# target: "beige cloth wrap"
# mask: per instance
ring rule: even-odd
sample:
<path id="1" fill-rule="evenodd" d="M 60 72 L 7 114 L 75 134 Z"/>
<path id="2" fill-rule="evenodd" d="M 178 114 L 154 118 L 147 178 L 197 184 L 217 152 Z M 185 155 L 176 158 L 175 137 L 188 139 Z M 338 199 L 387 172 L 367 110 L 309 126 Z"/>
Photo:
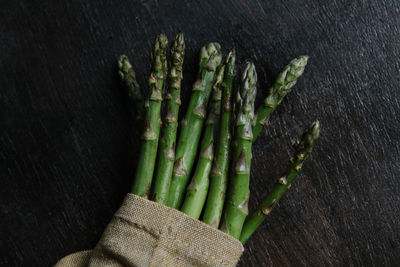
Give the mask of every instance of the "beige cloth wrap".
<path id="1" fill-rule="evenodd" d="M 134 195 L 128 194 L 119 210 L 114 215 L 94 250 L 81 251 L 62 258 L 55 266 L 60 267 L 72 266 L 79 267 L 94 266 L 98 267 L 107 266 L 216 266 L 235 266 L 239 259 L 244 249 L 239 241 L 224 233 L 186 215 L 181 212 Z"/>

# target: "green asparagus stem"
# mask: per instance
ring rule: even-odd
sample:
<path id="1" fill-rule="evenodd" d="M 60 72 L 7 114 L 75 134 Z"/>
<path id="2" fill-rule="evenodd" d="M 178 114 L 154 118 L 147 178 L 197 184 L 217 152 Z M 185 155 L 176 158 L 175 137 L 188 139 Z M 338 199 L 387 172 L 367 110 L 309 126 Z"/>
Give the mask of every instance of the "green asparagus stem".
<path id="1" fill-rule="evenodd" d="M 289 93 L 292 87 L 296 84 L 297 80 L 303 73 L 309 57 L 307 56 L 301 56 L 292 60 L 283 70 L 279 75 L 272 87 L 271 87 L 268 95 L 265 99 L 263 104 L 257 109 L 256 116 L 253 127 L 253 140 L 255 141 L 262 129 L 267 126 L 269 119 L 271 114 L 282 101 L 285 96 Z"/>
<path id="2" fill-rule="evenodd" d="M 206 115 L 208 100 L 210 96 L 216 71 L 221 62 L 220 44 L 216 43 L 210 43 L 202 48 L 200 57 L 199 76 L 198 80 L 193 84 L 193 90 L 186 114 L 181 124 L 180 134 L 178 139 L 174 166 L 172 179 L 169 192 L 167 206 L 179 209 L 182 203 L 186 187 L 196 154 L 202 130 Z"/>
<path id="3" fill-rule="evenodd" d="M 216 153 L 211 172 L 210 185 L 202 221 L 210 225 L 215 228 L 219 227 L 220 220 L 222 213 L 225 198 L 227 183 L 227 177 L 229 165 L 229 151 L 231 139 L 231 135 L 230 131 L 231 127 L 231 111 L 232 105 L 231 101 L 232 91 L 232 86 L 235 73 L 235 51 L 232 49 L 228 54 L 226 59 L 225 66 L 224 80 L 222 84 L 222 96 L 221 115 Z"/>
<path id="4" fill-rule="evenodd" d="M 126 55 L 121 55 L 118 61 L 118 67 L 119 69 L 118 74 L 120 78 L 123 85 L 127 88 L 129 97 L 133 105 L 133 109 L 135 110 L 135 115 L 137 119 L 142 120 L 144 116 L 145 112 L 142 93 L 139 85 L 136 79 L 136 75 L 128 58 Z"/>
<path id="5" fill-rule="evenodd" d="M 242 77 L 242 84 L 238 94 L 239 101 L 238 112 L 236 116 L 236 125 L 235 140 L 233 147 L 231 174 L 231 182 L 229 186 L 224 216 L 224 220 L 221 226 L 221 230 L 238 239 L 239 239 L 243 224 L 248 212 L 249 186 L 250 172 L 252 153 L 251 147 L 253 138 L 252 129 L 252 121 L 254 118 L 254 103 L 256 92 L 257 74 L 253 63 L 248 63 Z"/>
<path id="6" fill-rule="evenodd" d="M 166 53 L 168 41 L 165 35 L 161 34 L 157 38 L 155 42 L 153 54 L 153 69 L 149 79 L 149 84 L 150 94 L 148 102 L 146 105 L 146 115 L 144 132 L 142 137 L 143 141 L 140 155 L 135 177 L 132 193 L 146 198 L 148 197 L 152 180 L 156 158 L 161 121 L 160 112 L 164 85 L 166 77 L 165 78 L 166 66 Z"/>
<path id="7" fill-rule="evenodd" d="M 304 133 L 301 141 L 297 148 L 295 157 L 290 160 L 290 164 L 284 175 L 277 181 L 268 195 L 264 198 L 256 211 L 249 217 L 244 226 L 240 238 L 241 243 L 244 244 L 270 213 L 274 207 L 289 187 L 297 174 L 300 170 L 304 161 L 305 161 L 312 151 L 314 146 L 314 142 L 319 138 L 319 122 L 315 120 Z"/>
<path id="8" fill-rule="evenodd" d="M 215 139 L 217 132 L 217 127 L 219 124 L 221 100 L 221 83 L 222 85 L 225 66 L 219 68 L 213 88 L 213 93 L 210 104 L 205 127 L 200 148 L 200 156 L 192 179 L 186 190 L 186 195 L 182 206 L 181 211 L 197 220 L 199 218 L 206 199 L 209 185 L 209 177 L 211 169 L 213 157 L 214 157 L 214 149 Z"/>
<path id="9" fill-rule="evenodd" d="M 170 184 L 175 157 L 175 146 L 178 123 L 178 116 L 179 108 L 181 104 L 180 95 L 181 82 L 183 77 L 182 73 L 184 58 L 185 43 L 183 34 L 179 33 L 176 37 L 171 49 L 171 59 L 172 63 L 169 76 L 170 76 L 169 83 L 169 91 L 166 97 L 167 99 L 167 105 L 166 107 L 167 113 L 164 120 L 165 122 L 162 129 L 162 136 L 160 140 L 160 147 L 158 151 L 158 159 L 156 171 L 155 180 L 152 196 L 152 200 L 164 205 L 167 203 Z"/>

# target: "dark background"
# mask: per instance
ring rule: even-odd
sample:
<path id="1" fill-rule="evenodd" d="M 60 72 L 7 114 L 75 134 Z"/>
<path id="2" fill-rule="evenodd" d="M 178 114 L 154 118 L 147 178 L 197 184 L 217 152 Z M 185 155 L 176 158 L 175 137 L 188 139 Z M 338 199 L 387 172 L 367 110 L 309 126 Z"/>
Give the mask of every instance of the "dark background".
<path id="1" fill-rule="evenodd" d="M 184 71 L 184 102 L 196 77 L 199 48 L 206 42 L 219 40 L 225 53 L 232 46 L 237 49 L 240 70 L 247 59 L 255 60 L 259 78 L 260 101 L 279 72 L 292 58 L 304 54 L 310 55 L 310 61 L 303 76 L 272 117 L 270 126 L 259 138 L 255 145 L 251 187 L 251 209 L 255 206 L 282 171 L 293 152 L 292 145 L 311 121 L 318 118 L 322 127 L 321 137 L 314 152 L 290 190 L 260 229 L 246 245 L 240 266 L 251 266 L 396 265 L 400 259 L 400 163 L 400 113 L 400 5 L 398 1 L 313 1 L 309 0 L 271 1 L 137 1 L 0 1 L 0 162 L 0 217 L 0 264 L 4 266 L 50 266 L 63 256 L 76 251 L 92 248 L 125 195 L 130 189 L 139 147 L 139 131 L 123 91 L 118 83 L 116 58 L 124 52 L 132 59 L 140 84 L 145 85 L 149 71 L 149 51 L 156 35 L 164 31 L 170 39 L 181 29 L 185 34 L 187 46 Z"/>

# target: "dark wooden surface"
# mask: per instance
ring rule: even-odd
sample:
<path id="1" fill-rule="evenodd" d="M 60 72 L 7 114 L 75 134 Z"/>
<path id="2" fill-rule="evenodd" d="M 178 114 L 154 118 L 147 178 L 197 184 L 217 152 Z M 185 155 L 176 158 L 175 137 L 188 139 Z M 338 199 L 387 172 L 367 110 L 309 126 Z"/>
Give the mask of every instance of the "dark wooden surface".
<path id="1" fill-rule="evenodd" d="M 60 258 L 72 252 L 93 247 L 130 186 L 139 148 L 138 131 L 116 76 L 116 57 L 126 52 L 133 60 L 141 85 L 145 84 L 149 70 L 149 50 L 156 35 L 164 31 L 171 40 L 180 29 L 186 34 L 187 48 L 184 71 L 185 101 L 196 75 L 198 52 L 203 43 L 219 40 L 225 53 L 231 46 L 236 47 L 241 67 L 247 58 L 254 60 L 259 74 L 260 100 L 281 68 L 295 56 L 307 54 L 311 57 L 306 71 L 296 87 L 274 114 L 269 129 L 264 132 L 255 145 L 251 187 L 251 207 L 252 209 L 283 170 L 293 150 L 292 146 L 306 125 L 316 118 L 321 121 L 322 133 L 316 149 L 292 187 L 262 227 L 248 243 L 240 266 L 327 266 L 331 265 L 356 266 L 395 266 L 400 260 L 400 163 L 400 38 L 400 5 L 398 1 L 297 0 L 283 1 L 174 1 L 25 1 L 0 1 L 0 186 L 1 200 L 0 263 L 4 266 L 50 266 Z"/>

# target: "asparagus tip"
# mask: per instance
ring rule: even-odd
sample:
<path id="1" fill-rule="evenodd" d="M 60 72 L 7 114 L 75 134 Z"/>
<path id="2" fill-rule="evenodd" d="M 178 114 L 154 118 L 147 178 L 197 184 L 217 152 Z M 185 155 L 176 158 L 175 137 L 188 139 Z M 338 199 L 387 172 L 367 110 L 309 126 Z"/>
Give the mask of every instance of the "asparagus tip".
<path id="1" fill-rule="evenodd" d="M 118 60 L 118 66 L 120 74 L 120 75 L 124 76 L 125 74 L 129 72 L 130 69 L 132 69 L 132 65 L 131 65 L 127 56 L 123 54 L 123 55 L 120 56 Z"/>
<path id="2" fill-rule="evenodd" d="M 163 57 L 165 56 L 165 52 L 168 45 L 168 40 L 165 34 L 161 34 L 157 36 L 155 42 L 153 49 L 152 57 L 152 61 L 157 61 L 153 63 L 157 69 L 161 70 L 162 69 L 164 64 L 161 62 L 166 60 L 159 57 Z"/>
<path id="3" fill-rule="evenodd" d="M 320 124 L 318 120 L 315 120 L 305 131 L 301 140 L 297 148 L 297 154 L 299 159 L 305 160 L 309 155 L 312 151 L 314 146 L 315 141 L 319 138 L 320 130 Z"/>
<path id="4" fill-rule="evenodd" d="M 235 67 L 236 53 L 234 48 L 232 48 L 228 53 L 226 57 L 225 64 L 225 70 L 227 74 L 233 76 L 235 72 Z"/>
<path id="5" fill-rule="evenodd" d="M 273 86 L 270 90 L 270 95 L 278 95 L 281 100 L 291 89 L 296 83 L 298 78 L 302 75 L 308 62 L 309 56 L 305 55 L 296 58 L 290 61 L 288 65 L 286 65 L 282 72 L 278 76 L 275 83 L 279 86 Z"/>
<path id="6" fill-rule="evenodd" d="M 212 42 L 202 47 L 200 56 L 201 58 L 200 62 L 204 62 L 204 66 L 209 70 L 212 71 L 216 71 L 217 67 L 221 64 L 222 58 L 221 52 L 221 48 L 220 44 L 215 42 Z"/>
<path id="7" fill-rule="evenodd" d="M 236 55 L 236 53 L 235 48 L 231 48 L 228 53 L 227 55 L 226 62 L 227 63 L 228 63 L 235 59 Z"/>
<path id="8" fill-rule="evenodd" d="M 309 130 L 310 134 L 313 140 L 315 140 L 319 138 L 320 130 L 320 124 L 318 120 L 316 120 L 310 125 Z"/>
<path id="9" fill-rule="evenodd" d="M 300 77 L 303 73 L 306 66 L 308 62 L 309 56 L 305 55 L 304 56 L 300 56 L 294 59 L 288 64 L 289 70 L 288 73 L 291 74 L 286 77 L 293 80 L 295 80 Z"/>
<path id="10" fill-rule="evenodd" d="M 123 65 L 127 60 L 128 62 L 128 57 L 124 54 L 123 54 L 119 57 L 118 62 L 119 66 Z"/>
<path id="11" fill-rule="evenodd" d="M 248 62 L 246 65 L 244 72 L 243 70 L 242 80 L 241 95 L 243 99 L 244 97 L 247 93 L 248 92 L 253 95 L 255 94 L 254 90 L 252 90 L 256 87 L 257 79 L 257 75 L 254 63 L 252 62 Z"/>
<path id="12" fill-rule="evenodd" d="M 179 32 L 176 36 L 174 41 L 172 50 L 183 51 L 185 47 L 184 34 L 181 32 Z"/>
<path id="13" fill-rule="evenodd" d="M 176 36 L 171 49 L 172 61 L 173 61 L 172 64 L 175 65 L 179 65 L 179 71 L 182 71 L 182 67 L 184 55 L 185 45 L 184 36 L 182 32 L 181 32 L 176 35 Z M 173 71 L 176 72 L 176 69 Z"/>
<path id="14" fill-rule="evenodd" d="M 165 34 L 160 34 L 159 36 L 158 34 L 156 41 L 160 48 L 165 49 L 167 47 L 168 43 L 168 39 Z"/>

